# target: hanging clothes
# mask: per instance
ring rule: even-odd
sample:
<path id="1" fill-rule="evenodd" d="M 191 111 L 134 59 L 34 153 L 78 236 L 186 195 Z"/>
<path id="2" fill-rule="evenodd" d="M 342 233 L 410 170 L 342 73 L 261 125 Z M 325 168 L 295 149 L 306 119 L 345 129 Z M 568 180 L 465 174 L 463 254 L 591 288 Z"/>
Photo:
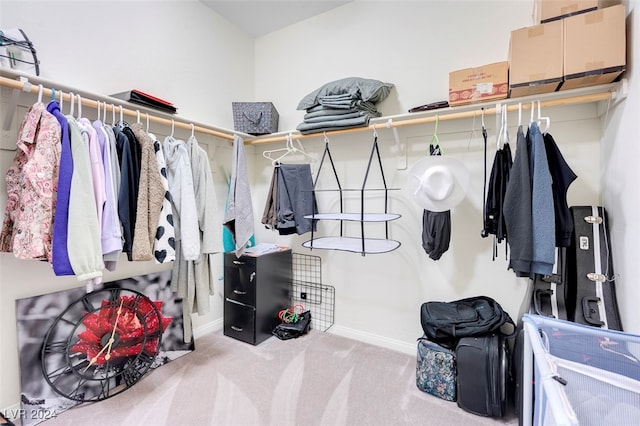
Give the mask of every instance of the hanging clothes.
<path id="1" fill-rule="evenodd" d="M 503 144 L 497 148 L 491 170 L 489 182 L 487 189 L 484 216 L 484 225 L 482 234 L 485 238 L 490 235 L 495 235 L 494 243 L 493 256 L 494 260 L 497 253 L 497 245 L 507 238 L 507 232 L 504 219 L 503 210 L 505 194 L 510 175 L 510 170 L 513 163 L 511 151 L 507 136 Z"/>
<path id="2" fill-rule="evenodd" d="M 140 171 L 136 211 L 136 217 L 132 250 L 132 261 L 145 261 L 154 259 L 153 248 L 161 212 L 165 191 L 157 164 L 153 141 L 149 135 L 144 131 L 141 123 L 134 123 L 130 127 L 140 148 Z"/>
<path id="3" fill-rule="evenodd" d="M 533 253 L 531 273 L 546 275 L 552 274 L 555 261 L 555 222 L 554 205 L 551 176 L 542 134 L 537 123 L 533 122 L 530 126 L 531 150 L 532 192 L 532 219 Z"/>
<path id="4" fill-rule="evenodd" d="M 306 215 L 318 214 L 316 202 L 313 190 L 313 182 L 310 165 L 308 164 L 280 164 L 277 176 L 277 203 L 276 214 L 277 228 L 280 235 L 286 235 L 295 233 L 299 235 L 316 230 L 316 221 L 305 218 Z"/>
<path id="5" fill-rule="evenodd" d="M 176 260 L 175 249 L 175 236 L 172 199 L 167 178 L 168 174 L 167 167 L 162 145 L 155 137 L 155 135 L 150 134 L 153 140 L 157 166 L 159 171 L 164 191 L 161 210 L 154 241 L 154 259 L 156 263 L 161 264 L 170 262 Z"/>
<path id="6" fill-rule="evenodd" d="M 116 125 L 112 128 L 116 142 L 116 146 L 120 168 L 120 184 L 118 194 L 118 215 L 122 226 L 123 240 L 123 251 L 127 256 L 128 260 L 132 261 L 132 250 L 136 215 L 137 201 L 137 188 L 135 185 L 137 173 L 135 169 L 133 159 L 131 155 L 130 142 L 126 135 Z"/>
<path id="7" fill-rule="evenodd" d="M 571 243 L 571 238 L 573 230 L 573 218 L 568 206 L 566 197 L 569 186 L 577 179 L 577 175 L 573 171 L 563 157 L 553 137 L 548 132 L 544 136 L 545 149 L 551 176 L 555 218 L 555 229 L 556 233 L 555 242 L 556 247 L 569 247 Z"/>
<path id="8" fill-rule="evenodd" d="M 56 199 L 56 207 L 54 215 L 53 230 L 52 255 L 52 265 L 55 276 L 60 276 L 75 275 L 70 262 L 67 245 L 68 241 L 69 201 L 73 171 L 73 161 L 71 151 L 70 139 L 68 121 L 60 109 L 60 104 L 56 101 L 51 101 L 47 106 L 47 110 L 54 115 L 60 124 L 61 132 L 61 148 L 58 175 L 58 183 Z"/>
<path id="9" fill-rule="evenodd" d="M 75 274 L 80 281 L 90 280 L 96 283 L 100 283 L 104 266 L 102 258 L 102 253 L 100 237 L 100 226 L 98 222 L 98 216 L 95 206 L 95 200 L 88 146 L 88 134 L 83 132 L 82 128 L 73 116 L 67 115 L 67 120 L 69 125 L 71 149 L 74 164 L 69 203 L 68 255 Z"/>
<path id="10" fill-rule="evenodd" d="M 61 126 L 55 116 L 48 111 L 42 102 L 38 102 L 29 108 L 19 129 L 16 154 L 6 176 L 7 192 L 7 201 L 2 229 L 0 233 L 0 251 L 11 252 L 19 259 L 36 259 L 52 261 L 52 244 L 53 226 L 58 178 L 58 170 L 61 148 Z"/>
<path id="11" fill-rule="evenodd" d="M 254 233 L 254 220 L 246 160 L 243 139 L 238 135 L 234 135 L 232 163 L 232 170 L 223 224 L 227 227 L 233 236 L 235 243 L 235 250 L 236 256 L 240 257 L 244 252 Z"/>
<path id="12" fill-rule="evenodd" d="M 531 265 L 533 258 L 532 231 L 532 183 L 530 169 L 529 148 L 529 135 L 525 136 L 522 126 L 518 126 L 516 148 L 514 160 L 510 172 L 510 178 L 507 184 L 503 206 L 503 212 L 509 247 L 509 268 L 519 277 L 529 277 L 531 273 Z"/>
<path id="13" fill-rule="evenodd" d="M 424 209 L 423 214 L 423 219 L 422 244 L 423 248 L 432 260 L 439 260 L 444 253 L 449 249 L 451 236 L 451 214 L 450 210 L 436 212 Z M 430 155 L 443 155 L 439 145 L 435 145 L 430 144 Z"/>
<path id="14" fill-rule="evenodd" d="M 115 169 L 112 164 L 111 143 L 110 138 L 114 136 L 112 130 L 110 134 L 100 120 L 96 120 L 92 124 L 97 133 L 103 165 L 105 198 L 101 227 L 101 241 L 104 265 L 107 270 L 114 271 L 122 251 L 122 238 L 121 225 L 118 217 L 117 208 L 117 191 L 114 178 L 114 172 L 118 174 L 120 173 L 118 164 Z"/>
<path id="15" fill-rule="evenodd" d="M 189 155 L 184 142 L 169 136 L 162 142 L 167 166 L 167 178 L 172 199 L 172 206 L 175 235 L 175 247 L 176 259 L 173 265 L 171 281 L 171 290 L 176 293 L 178 297 L 186 301 L 183 305 L 184 335 L 185 342 L 190 342 L 192 337 L 191 313 L 195 296 L 195 289 L 193 285 L 193 279 L 190 279 L 187 261 L 197 261 L 200 257 L 200 234 L 198 220 L 198 213 L 194 189 L 192 172 Z"/>
<path id="16" fill-rule="evenodd" d="M 215 279 L 212 273 L 214 261 L 213 254 L 223 252 L 221 219 L 218 213 L 217 203 L 213 179 L 208 154 L 198 143 L 197 139 L 192 135 L 187 141 L 186 146 L 190 158 L 200 235 L 201 251 L 198 260 L 187 262 L 189 286 L 194 288 L 193 299 L 189 301 L 191 305 L 191 311 L 200 315 L 207 314 L 210 310 L 210 296 L 214 294 L 214 287 Z"/>
<path id="17" fill-rule="evenodd" d="M 278 183 L 278 167 L 274 167 L 266 201 L 265 206 L 261 220 L 261 223 L 264 224 L 267 229 L 276 230 L 277 228 L 277 211 Z"/>

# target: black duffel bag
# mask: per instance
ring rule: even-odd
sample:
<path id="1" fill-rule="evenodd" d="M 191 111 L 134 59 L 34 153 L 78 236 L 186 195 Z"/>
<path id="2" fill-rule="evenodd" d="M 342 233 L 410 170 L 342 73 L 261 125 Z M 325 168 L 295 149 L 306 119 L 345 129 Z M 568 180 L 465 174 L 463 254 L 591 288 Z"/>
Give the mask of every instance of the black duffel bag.
<path id="1" fill-rule="evenodd" d="M 500 333 L 507 337 L 515 336 L 515 324 L 508 313 L 504 311 L 499 303 L 487 296 L 477 296 L 449 302 L 439 302 L 435 301 L 423 303 L 421 307 L 421 324 L 426 337 L 429 340 L 450 348 L 454 348 L 459 338 L 473 336 L 480 336 L 492 333 Z M 509 324 L 513 327 L 508 333 L 501 329 L 505 324 Z"/>

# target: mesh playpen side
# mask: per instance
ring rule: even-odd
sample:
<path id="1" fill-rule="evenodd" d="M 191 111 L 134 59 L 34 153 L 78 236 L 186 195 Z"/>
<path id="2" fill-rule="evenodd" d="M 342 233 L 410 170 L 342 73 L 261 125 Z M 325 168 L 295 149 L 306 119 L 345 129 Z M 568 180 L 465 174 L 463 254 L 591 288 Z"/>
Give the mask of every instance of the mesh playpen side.
<path id="1" fill-rule="evenodd" d="M 534 383 L 534 386 L 523 386 L 523 425 L 566 426 L 579 425 L 583 426 L 624 425 L 638 424 L 640 417 L 640 336 L 623 332 L 597 328 L 541 316 L 526 314 L 523 318 L 525 333 L 523 383 Z"/>

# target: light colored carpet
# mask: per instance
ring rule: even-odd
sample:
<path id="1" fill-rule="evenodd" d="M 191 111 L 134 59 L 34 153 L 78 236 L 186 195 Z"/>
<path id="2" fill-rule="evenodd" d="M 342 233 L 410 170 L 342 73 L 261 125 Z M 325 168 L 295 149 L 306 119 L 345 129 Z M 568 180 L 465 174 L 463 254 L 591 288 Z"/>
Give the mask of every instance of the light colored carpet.
<path id="1" fill-rule="evenodd" d="M 242 425 L 304 426 L 325 425 L 375 426 L 380 425 L 517 425 L 517 419 L 512 415 L 504 419 L 485 418 L 462 411 L 455 402 L 448 402 L 422 392 L 415 385 L 416 357 L 330 334 L 312 331 L 301 338 L 285 341 L 273 337 L 255 347 L 225 336 L 220 331 L 203 336 L 196 341 L 196 350 L 153 371 L 128 391 L 102 402 L 77 406 L 41 424 L 45 426 L 65 425 L 153 425 L 157 426 Z"/>

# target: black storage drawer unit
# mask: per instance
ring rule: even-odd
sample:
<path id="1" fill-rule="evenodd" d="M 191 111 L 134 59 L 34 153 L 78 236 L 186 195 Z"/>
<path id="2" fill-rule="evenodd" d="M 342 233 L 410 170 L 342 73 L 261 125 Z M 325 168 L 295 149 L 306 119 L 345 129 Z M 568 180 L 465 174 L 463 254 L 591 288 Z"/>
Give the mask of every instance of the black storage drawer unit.
<path id="1" fill-rule="evenodd" d="M 277 315 L 280 310 L 290 307 L 290 292 L 292 284 L 292 251 L 288 249 L 255 256 L 242 256 L 238 259 L 233 252 L 225 254 L 224 261 L 224 335 L 255 345 L 260 343 L 272 335 L 272 331 L 280 322 Z"/>

